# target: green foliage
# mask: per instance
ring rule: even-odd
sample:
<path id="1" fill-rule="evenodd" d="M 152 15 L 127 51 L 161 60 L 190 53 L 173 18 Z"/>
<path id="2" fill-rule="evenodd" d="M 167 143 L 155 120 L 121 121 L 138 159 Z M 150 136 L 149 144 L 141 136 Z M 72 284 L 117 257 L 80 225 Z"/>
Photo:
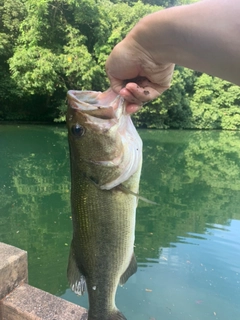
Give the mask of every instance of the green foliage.
<path id="1" fill-rule="evenodd" d="M 14 81 L 12 80 L 9 72 L 9 68 L 7 60 L 13 53 L 14 45 L 16 43 L 19 33 L 19 26 L 20 22 L 24 19 L 26 13 L 25 4 L 25 0 L 8 1 L 0 0 L 0 120 L 6 119 L 6 115 L 14 117 L 14 113 L 11 107 L 18 102 L 19 104 L 19 99 L 24 99 L 20 88 L 17 88 Z M 19 114 L 20 118 L 22 115 Z"/>
<path id="2" fill-rule="evenodd" d="M 18 98 L 22 96 L 25 103 L 32 105 L 34 99 L 35 104 L 32 110 L 32 118 L 39 120 L 42 107 L 42 100 L 46 101 L 48 110 L 46 118 L 51 115 L 58 120 L 64 120 L 66 110 L 65 97 L 68 89 L 91 90 L 105 90 L 108 86 L 108 81 L 106 77 L 104 65 L 107 57 L 116 43 L 120 41 L 133 26 L 142 16 L 159 9 L 160 7 L 145 5 L 140 1 L 131 6 L 126 3 L 113 3 L 107 0 L 98 1 L 92 0 L 84 0 L 80 1 L 74 0 L 26 0 L 21 3 L 23 8 L 17 16 L 23 15 L 16 25 L 14 46 L 10 47 L 11 51 L 5 58 L 5 68 L 2 72 L 6 73 L 11 84 L 16 88 L 16 94 Z M 7 103 L 1 95 L 0 98 L 5 106 L 1 112 L 1 117 L 5 119 L 9 118 L 9 104 L 16 113 L 16 119 L 19 119 L 19 105 L 15 105 L 13 96 L 9 94 Z M 13 17 L 9 15 L 6 19 L 6 26 L 0 27 L 0 34 L 1 41 L 0 54 L 8 43 L 8 34 L 11 34 L 10 21 Z M 0 92 L 4 92 L 7 86 L 3 83 Z M 8 3 L 7 8 L 13 8 L 14 3 Z M 7 34 L 1 32 L 3 28 L 8 28 Z M 2 0 L 4 7 L 7 0 Z M 36 104 L 36 97 L 40 98 Z"/>
<path id="3" fill-rule="evenodd" d="M 203 74 L 204 75 L 199 76 L 195 82 L 194 90 L 195 92 L 192 97 L 190 105 L 192 113 L 189 128 L 206 129 L 217 129 L 240 130 L 240 87 L 234 85 L 220 79 Z"/>

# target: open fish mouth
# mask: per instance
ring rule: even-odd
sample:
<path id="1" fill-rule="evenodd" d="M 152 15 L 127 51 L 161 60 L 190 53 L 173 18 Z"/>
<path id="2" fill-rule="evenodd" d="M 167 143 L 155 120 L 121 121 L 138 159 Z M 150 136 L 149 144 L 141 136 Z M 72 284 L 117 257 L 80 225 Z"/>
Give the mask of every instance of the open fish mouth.
<path id="1" fill-rule="evenodd" d="M 104 92 L 86 91 L 78 91 L 72 90 L 68 91 L 67 96 L 70 107 L 79 111 L 87 115 L 97 118 L 105 120 L 109 119 L 114 119 L 118 120 L 125 111 L 125 106 L 124 99 L 115 93 L 110 89 Z"/>

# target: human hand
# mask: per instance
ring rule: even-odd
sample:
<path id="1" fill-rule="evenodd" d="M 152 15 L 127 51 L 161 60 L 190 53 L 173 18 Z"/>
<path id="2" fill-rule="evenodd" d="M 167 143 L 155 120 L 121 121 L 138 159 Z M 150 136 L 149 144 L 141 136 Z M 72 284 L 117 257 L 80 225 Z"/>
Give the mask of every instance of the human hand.
<path id="1" fill-rule="evenodd" d="M 164 92 L 165 90 L 169 88 L 174 68 L 174 64 L 170 63 L 160 63 L 155 60 L 152 54 L 145 49 L 130 36 L 128 36 L 115 47 L 108 58 L 106 64 L 106 71 L 109 78 L 112 89 L 118 94 L 119 94 L 128 102 L 127 107 L 127 113 L 135 113 L 143 104 L 154 99 Z"/>

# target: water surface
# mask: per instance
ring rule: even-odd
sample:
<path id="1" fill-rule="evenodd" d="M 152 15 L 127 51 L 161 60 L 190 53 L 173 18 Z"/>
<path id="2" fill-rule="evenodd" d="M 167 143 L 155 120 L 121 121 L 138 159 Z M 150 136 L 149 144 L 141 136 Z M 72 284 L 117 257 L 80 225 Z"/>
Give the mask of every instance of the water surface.
<path id="1" fill-rule="evenodd" d="M 240 167 L 240 133 L 214 131 L 210 132 L 190 131 L 155 131 L 139 130 L 144 143 L 144 159 L 140 190 L 141 195 L 160 204 L 156 206 L 139 201 L 137 216 L 135 250 L 138 262 L 138 272 L 117 292 L 117 305 L 129 320 L 177 320 L 240 319 Z M 29 255 L 29 281 L 32 285 L 80 305 L 87 307 L 87 297 L 78 297 L 68 289 L 66 274 L 69 246 L 71 240 L 70 181 L 68 151 L 65 127 L 35 126 L 0 126 L 0 240 L 27 250 Z"/>

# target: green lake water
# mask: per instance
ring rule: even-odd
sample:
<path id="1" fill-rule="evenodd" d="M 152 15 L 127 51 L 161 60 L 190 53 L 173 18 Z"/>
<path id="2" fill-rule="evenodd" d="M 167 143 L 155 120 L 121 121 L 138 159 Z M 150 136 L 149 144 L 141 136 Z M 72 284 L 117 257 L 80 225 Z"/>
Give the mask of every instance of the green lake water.
<path id="1" fill-rule="evenodd" d="M 144 144 L 144 157 L 140 191 L 142 196 L 159 203 L 158 206 L 139 201 L 137 212 L 135 251 L 138 262 L 138 270 L 123 287 L 119 287 L 116 299 L 119 308 L 129 320 L 208 320 L 212 319 L 235 320 L 240 319 L 240 133 L 215 131 L 208 132 L 194 131 L 155 131 L 139 130 Z M 65 127 L 1 125 L 0 130 L 0 241 L 28 250 L 29 260 L 29 283 L 34 286 L 82 306 L 88 307 L 87 297 L 78 297 L 68 288 L 66 272 L 72 227 L 70 207 L 70 181 L 68 151 L 66 131 Z"/>

